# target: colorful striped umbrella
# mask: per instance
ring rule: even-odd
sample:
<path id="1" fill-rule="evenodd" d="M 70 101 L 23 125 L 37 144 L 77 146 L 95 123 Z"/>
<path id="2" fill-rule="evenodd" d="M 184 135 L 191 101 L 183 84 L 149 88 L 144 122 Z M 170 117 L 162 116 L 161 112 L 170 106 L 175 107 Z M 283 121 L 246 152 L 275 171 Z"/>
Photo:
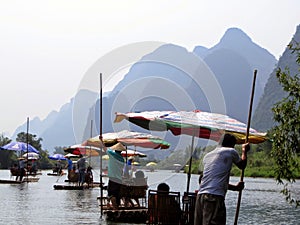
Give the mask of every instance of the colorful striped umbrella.
<path id="1" fill-rule="evenodd" d="M 148 111 L 136 113 L 116 113 L 115 122 L 120 122 L 125 119 L 147 130 L 160 131 L 165 131 L 170 130 L 175 135 L 179 135 L 184 134 L 201 138 L 218 141 L 223 133 L 232 133 L 236 138 L 238 144 L 245 143 L 247 127 L 247 125 L 235 119 L 228 117 L 230 116 L 215 113 L 205 112 L 197 110 L 195 111 L 181 111 L 177 112 L 171 111 Z M 266 134 L 257 132 L 255 129 L 250 128 L 248 139 L 249 143 L 260 143 L 266 141 Z"/>
<path id="2" fill-rule="evenodd" d="M 138 157 L 147 157 L 147 155 L 138 151 L 129 149 L 125 150 L 127 151 L 122 151 L 121 154 L 123 157 L 140 156 Z"/>
<path id="3" fill-rule="evenodd" d="M 118 143 L 118 142 L 121 143 L 126 146 L 136 146 L 145 148 L 162 149 L 166 149 L 170 147 L 170 144 L 159 137 L 151 135 L 151 134 L 136 132 L 129 131 L 127 130 L 122 130 L 124 131 L 103 134 L 102 137 L 104 143 L 106 147 L 112 146 Z M 100 147 L 100 143 L 99 136 L 96 136 L 88 139 L 81 145 L 88 146 Z"/>

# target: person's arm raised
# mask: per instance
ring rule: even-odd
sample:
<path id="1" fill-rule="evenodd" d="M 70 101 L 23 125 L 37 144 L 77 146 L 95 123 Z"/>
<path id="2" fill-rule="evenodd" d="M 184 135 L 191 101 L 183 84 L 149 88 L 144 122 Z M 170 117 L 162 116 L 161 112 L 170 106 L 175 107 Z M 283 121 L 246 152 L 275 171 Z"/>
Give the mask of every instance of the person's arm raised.
<path id="1" fill-rule="evenodd" d="M 243 169 L 245 169 L 247 164 L 247 153 L 250 149 L 250 144 L 248 143 L 246 143 L 242 145 L 242 153 L 241 158 L 242 160 L 238 163 L 237 164 L 238 168 Z"/>

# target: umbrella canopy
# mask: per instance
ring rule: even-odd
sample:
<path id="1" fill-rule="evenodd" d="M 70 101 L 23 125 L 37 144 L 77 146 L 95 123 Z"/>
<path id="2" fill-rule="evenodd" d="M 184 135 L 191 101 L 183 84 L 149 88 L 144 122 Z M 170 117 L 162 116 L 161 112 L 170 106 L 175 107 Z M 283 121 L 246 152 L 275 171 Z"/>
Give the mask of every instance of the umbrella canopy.
<path id="1" fill-rule="evenodd" d="M 76 155 L 74 154 L 69 153 L 67 154 L 63 157 L 68 158 L 78 158 L 79 156 L 80 155 Z"/>
<path id="2" fill-rule="evenodd" d="M 157 165 L 158 164 L 154 162 L 150 162 L 145 165 L 148 167 L 152 167 Z"/>
<path id="3" fill-rule="evenodd" d="M 7 150 L 18 151 L 27 152 L 27 143 L 21 142 L 10 142 L 10 143 L 1 147 L 0 148 L 2 150 Z M 28 145 L 28 152 L 33 152 L 38 154 L 40 152 L 34 148 L 34 147 L 29 144 Z"/>
<path id="4" fill-rule="evenodd" d="M 104 144 L 108 147 L 114 145 L 118 143 L 121 143 L 126 146 L 136 146 L 145 148 L 162 149 L 166 149 L 170 147 L 170 144 L 159 137 L 151 135 L 151 134 L 136 132 L 129 131 L 127 130 L 122 130 L 124 131 L 103 134 L 102 137 Z M 99 136 L 95 136 L 95 137 L 89 139 L 84 142 L 83 145 L 87 146 L 91 146 L 100 147 L 100 141 Z"/>
<path id="5" fill-rule="evenodd" d="M 22 157 L 29 160 L 35 160 L 39 159 L 39 154 L 38 154 L 34 152 L 31 152 L 23 154 L 23 156 Z"/>
<path id="6" fill-rule="evenodd" d="M 195 111 L 181 111 L 177 112 L 171 111 L 150 111 L 135 113 L 116 113 L 115 122 L 120 122 L 125 119 L 145 129 L 156 131 L 165 131 L 170 130 L 175 135 L 179 135 L 184 134 L 201 138 L 218 141 L 223 133 L 232 133 L 236 138 L 238 144 L 245 143 L 247 127 L 247 125 L 235 119 L 228 117 L 230 116 L 215 113 L 205 112 L 197 110 Z M 263 142 L 266 140 L 266 134 L 258 132 L 250 127 L 248 141 L 255 144 Z"/>
<path id="7" fill-rule="evenodd" d="M 96 147 L 90 146 L 74 145 L 69 147 L 65 149 L 64 150 L 64 151 L 75 155 L 79 155 L 81 154 L 87 156 L 99 156 L 101 152 L 101 149 Z"/>
<path id="8" fill-rule="evenodd" d="M 147 157 L 147 155 L 138 151 L 127 149 L 126 151 L 122 151 L 121 153 L 123 157 L 137 156 L 142 157 Z"/>
<path id="9" fill-rule="evenodd" d="M 51 156 L 48 156 L 49 159 L 54 160 L 66 160 L 65 156 L 61 154 L 55 154 Z"/>

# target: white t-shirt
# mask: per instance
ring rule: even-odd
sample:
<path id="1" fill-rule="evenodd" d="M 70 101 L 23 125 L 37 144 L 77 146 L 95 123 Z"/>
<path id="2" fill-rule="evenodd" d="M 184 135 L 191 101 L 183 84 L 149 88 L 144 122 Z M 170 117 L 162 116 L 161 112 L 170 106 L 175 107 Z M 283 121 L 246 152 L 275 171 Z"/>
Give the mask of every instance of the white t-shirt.
<path id="1" fill-rule="evenodd" d="M 217 147 L 216 149 L 206 154 L 203 160 L 204 171 L 203 172 L 203 176 L 198 193 L 201 194 L 205 193 L 217 195 L 225 197 L 228 187 L 229 180 L 231 168 L 233 163 L 237 164 L 241 159 L 238 153 L 234 148 L 222 147 Z"/>

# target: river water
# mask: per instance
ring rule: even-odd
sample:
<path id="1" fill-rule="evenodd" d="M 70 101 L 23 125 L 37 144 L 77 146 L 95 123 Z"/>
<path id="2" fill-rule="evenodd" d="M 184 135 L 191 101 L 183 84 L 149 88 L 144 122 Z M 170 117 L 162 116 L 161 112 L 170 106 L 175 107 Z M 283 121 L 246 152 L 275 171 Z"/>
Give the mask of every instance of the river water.
<path id="1" fill-rule="evenodd" d="M 39 181 L 35 183 L 11 184 L 0 184 L 0 224 L 10 224 L 14 225 L 25 224 L 41 224 L 45 225 L 60 224 L 116 224 L 114 223 L 106 223 L 105 219 L 100 216 L 100 211 L 98 206 L 97 197 L 100 193 L 100 189 L 96 188 L 85 190 L 53 190 L 53 184 L 64 183 L 65 176 L 60 178 L 53 176 L 47 176 L 48 171 L 43 171 Z M 300 208 L 296 209 L 287 203 L 284 198 L 280 193 L 282 186 L 278 186 L 273 179 L 251 178 L 245 178 L 245 188 L 243 192 L 238 223 L 244 225 L 256 224 L 275 225 L 295 225 L 300 224 Z M 182 173 L 175 173 L 171 171 L 158 171 L 152 172 L 144 171 L 148 179 L 148 184 L 151 189 L 155 189 L 160 182 L 167 182 L 170 186 L 172 191 L 179 191 L 182 193 L 186 191 L 187 175 Z M 227 214 L 227 224 L 233 224 L 235 213 L 238 193 L 229 191 L 226 198 Z M 198 188 L 198 175 L 191 175 L 190 192 Z M 10 179 L 10 172 L 7 170 L 0 170 L 0 179 Z M 300 187 L 299 180 L 293 187 L 299 191 Z M 238 181 L 239 177 L 231 177 L 233 183 Z M 94 170 L 94 178 L 99 177 L 99 173 Z M 105 177 L 103 182 L 107 182 Z"/>

